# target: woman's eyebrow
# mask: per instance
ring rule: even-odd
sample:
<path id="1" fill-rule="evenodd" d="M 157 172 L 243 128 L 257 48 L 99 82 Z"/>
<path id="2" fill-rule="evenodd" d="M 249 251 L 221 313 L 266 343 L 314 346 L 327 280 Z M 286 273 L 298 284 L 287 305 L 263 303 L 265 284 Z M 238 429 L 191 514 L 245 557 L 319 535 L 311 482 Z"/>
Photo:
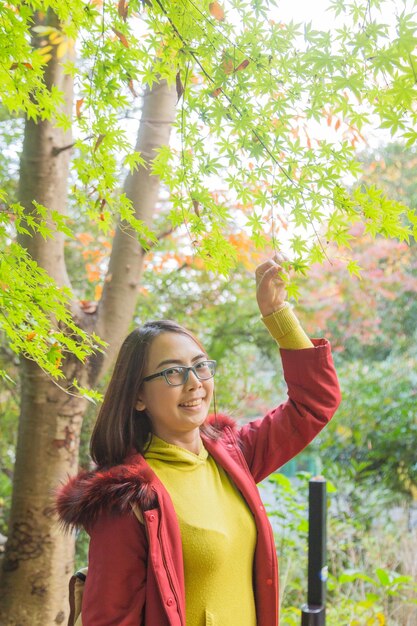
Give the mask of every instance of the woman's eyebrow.
<path id="1" fill-rule="evenodd" d="M 168 359 L 161 361 L 156 367 L 156 369 L 158 369 L 164 365 L 173 364 L 180 365 L 184 365 L 184 362 L 180 360 L 176 359 Z M 194 363 L 194 362 L 199 360 L 202 358 L 207 358 L 207 356 L 205 353 L 201 353 L 193 357 L 191 362 Z"/>

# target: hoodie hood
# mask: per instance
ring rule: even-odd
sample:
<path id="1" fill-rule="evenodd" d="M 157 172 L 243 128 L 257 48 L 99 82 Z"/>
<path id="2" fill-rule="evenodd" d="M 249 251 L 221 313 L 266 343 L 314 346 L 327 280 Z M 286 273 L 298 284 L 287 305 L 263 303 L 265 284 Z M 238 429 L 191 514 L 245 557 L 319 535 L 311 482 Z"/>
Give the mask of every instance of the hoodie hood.
<path id="1" fill-rule="evenodd" d="M 80 527 L 86 528 L 95 523 L 102 513 L 119 514 L 124 514 L 130 511 L 132 505 L 138 505 L 142 512 L 158 507 L 158 479 L 142 455 L 137 453 L 128 458 L 126 463 L 106 469 L 97 469 L 90 471 L 82 471 L 56 490 L 55 510 L 60 522 L 65 530 Z M 211 426 L 221 434 L 226 427 L 236 429 L 236 421 L 224 415 L 208 416 L 206 424 Z"/>

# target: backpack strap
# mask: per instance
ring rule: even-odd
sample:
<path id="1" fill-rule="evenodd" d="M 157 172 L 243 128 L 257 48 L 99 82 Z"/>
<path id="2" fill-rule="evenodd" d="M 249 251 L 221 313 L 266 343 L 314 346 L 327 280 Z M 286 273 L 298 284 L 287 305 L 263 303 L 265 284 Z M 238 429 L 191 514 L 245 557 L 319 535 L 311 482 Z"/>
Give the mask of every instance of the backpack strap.
<path id="1" fill-rule="evenodd" d="M 81 612 L 82 597 L 88 568 L 86 567 L 77 571 L 71 578 L 69 582 L 69 599 L 70 611 L 68 623 L 68 626 L 75 626 L 76 621 Z"/>
<path id="2" fill-rule="evenodd" d="M 133 512 L 138 520 L 141 524 L 144 524 L 143 514 L 137 504 L 131 504 L 131 507 Z"/>

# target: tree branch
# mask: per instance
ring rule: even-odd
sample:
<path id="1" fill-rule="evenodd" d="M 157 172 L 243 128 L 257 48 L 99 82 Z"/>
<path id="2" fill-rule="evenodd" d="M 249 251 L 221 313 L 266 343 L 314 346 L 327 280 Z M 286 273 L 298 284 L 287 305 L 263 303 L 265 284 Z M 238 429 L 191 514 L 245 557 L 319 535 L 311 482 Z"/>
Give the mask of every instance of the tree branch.
<path id="1" fill-rule="evenodd" d="M 143 271 L 145 252 L 139 243 L 132 227 L 125 223 L 119 223 L 114 239 L 108 270 L 98 311 L 96 333 L 110 345 L 105 355 L 97 355 L 91 364 L 90 383 L 94 383 L 112 363 L 121 343 L 128 331 L 135 310 L 138 294 L 138 289 Z M 172 125 L 175 118 L 176 90 L 168 87 L 167 82 L 163 81 L 144 93 L 143 120 L 140 124 L 135 150 L 146 156 L 149 163 L 162 145 L 168 145 Z M 148 226 L 152 225 L 159 192 L 159 178 L 151 174 L 151 168 L 140 167 L 126 177 L 123 191 L 132 202 L 137 220 L 141 220 Z M 167 237 L 173 230 L 160 233 L 159 238 Z"/>

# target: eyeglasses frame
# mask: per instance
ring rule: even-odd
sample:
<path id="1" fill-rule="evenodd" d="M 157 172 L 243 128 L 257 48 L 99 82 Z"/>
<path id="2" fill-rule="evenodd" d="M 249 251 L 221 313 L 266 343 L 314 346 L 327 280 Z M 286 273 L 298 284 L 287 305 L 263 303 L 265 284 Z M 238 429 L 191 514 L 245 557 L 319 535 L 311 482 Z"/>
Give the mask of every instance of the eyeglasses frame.
<path id="1" fill-rule="evenodd" d="M 209 363 L 214 364 L 214 370 L 213 375 L 207 378 L 200 378 L 196 370 L 196 365 L 192 366 L 181 366 L 183 365 L 169 367 L 155 374 L 145 377 L 142 382 L 147 382 L 152 380 L 158 377 L 164 377 L 168 385 L 174 387 L 184 385 L 187 383 L 189 376 L 189 372 L 192 371 L 195 376 L 198 380 L 209 380 L 214 377 L 216 369 L 217 362 L 215 360 L 207 359 L 200 362 L 198 365 L 202 363 Z M 180 368 L 186 371 L 186 377 L 184 381 L 177 384 L 173 384 L 169 382 L 166 373 L 171 370 L 176 368 Z"/>

